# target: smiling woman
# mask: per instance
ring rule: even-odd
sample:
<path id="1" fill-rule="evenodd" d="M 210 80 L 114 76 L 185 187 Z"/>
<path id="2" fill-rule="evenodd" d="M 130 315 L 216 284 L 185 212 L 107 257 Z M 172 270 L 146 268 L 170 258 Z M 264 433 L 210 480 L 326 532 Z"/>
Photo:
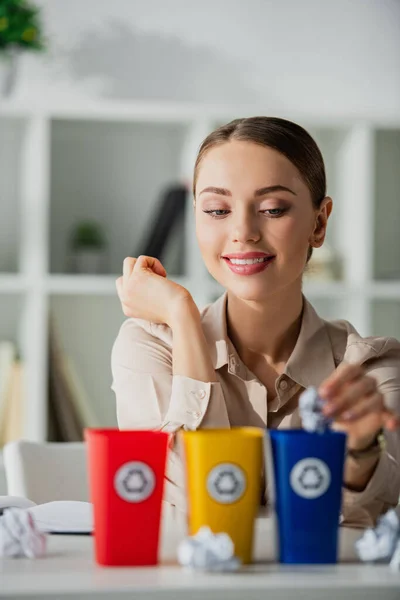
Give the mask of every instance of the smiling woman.
<path id="1" fill-rule="evenodd" d="M 195 165 L 193 187 L 193 195 L 204 214 L 216 219 L 229 218 L 229 226 L 249 226 L 257 229 L 256 214 L 261 221 L 260 228 L 271 231 L 263 243 L 281 242 L 285 247 L 286 251 L 292 249 L 295 256 L 299 276 L 303 275 L 305 264 L 310 260 L 313 248 L 322 245 L 325 236 L 327 220 L 332 209 L 332 200 L 326 196 L 326 180 L 323 158 L 318 147 L 310 135 L 297 124 L 277 118 L 255 117 L 236 120 L 210 134 L 201 146 Z M 206 222 L 196 210 L 197 233 L 202 251 L 210 241 L 202 227 Z M 217 280 L 212 263 L 206 261 L 207 267 Z M 241 269 L 233 272 L 253 274 L 252 270 Z M 285 218 L 279 223 L 272 224 L 264 221 Z M 244 260 L 251 257 L 242 252 L 237 258 Z M 274 249 L 262 249 L 271 255 L 276 256 Z M 231 181 L 231 188 L 220 183 L 224 181 Z M 211 240 L 215 238 L 214 229 L 210 234 Z M 319 229 L 313 231 L 314 224 L 319 225 Z M 257 232 L 253 231 L 250 236 L 257 237 Z M 205 185 L 211 180 L 215 185 Z M 253 188 L 259 181 L 260 187 Z M 295 265 L 292 259 L 291 263 L 294 269 Z"/>
<path id="2" fill-rule="evenodd" d="M 184 429 L 248 426 L 275 428 L 300 428 L 298 398 L 306 387 L 314 385 L 326 402 L 324 411 L 334 420 L 334 428 L 346 431 L 348 454 L 344 472 L 343 523 L 349 525 L 371 525 L 379 514 L 397 503 L 400 487 L 398 416 L 400 412 L 400 343 L 393 338 L 363 338 L 348 321 L 327 321 L 320 318 L 302 292 L 302 277 L 314 248 L 323 245 L 333 202 L 326 194 L 326 179 L 323 158 L 313 138 L 299 125 L 279 118 L 255 117 L 235 120 L 211 133 L 201 145 L 194 169 L 193 194 L 197 238 L 207 270 L 227 291 L 200 313 L 187 289 L 169 280 L 161 263 L 152 257 L 126 258 L 116 285 L 126 319 L 117 337 L 112 352 L 113 389 L 116 393 L 118 422 L 121 429 L 155 428 L 173 432 Z M 180 508 L 185 508 L 184 481 L 180 456 L 174 449 L 169 458 L 165 499 Z M 378 434 L 385 428 L 386 448 L 378 443 Z"/>

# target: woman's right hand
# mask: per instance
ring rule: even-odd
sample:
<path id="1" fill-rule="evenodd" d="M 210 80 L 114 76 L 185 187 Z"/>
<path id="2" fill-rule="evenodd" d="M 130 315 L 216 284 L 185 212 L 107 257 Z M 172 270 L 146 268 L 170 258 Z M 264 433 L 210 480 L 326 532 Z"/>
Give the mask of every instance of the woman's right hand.
<path id="1" fill-rule="evenodd" d="M 166 272 L 160 261 L 156 258 L 145 256 L 139 256 L 138 258 L 126 257 L 123 263 L 123 276 L 116 279 L 116 285 L 123 312 L 128 317 L 139 318 L 157 323 L 165 323 L 170 326 L 173 319 L 179 310 L 179 305 L 193 300 L 188 290 L 182 286 L 168 279 Z"/>

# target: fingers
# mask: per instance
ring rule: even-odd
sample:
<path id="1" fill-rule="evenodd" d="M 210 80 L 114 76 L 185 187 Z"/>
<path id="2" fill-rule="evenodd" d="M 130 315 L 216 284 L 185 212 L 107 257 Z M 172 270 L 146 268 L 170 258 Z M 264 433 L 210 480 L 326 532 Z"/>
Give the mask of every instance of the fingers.
<path id="1" fill-rule="evenodd" d="M 340 416 L 341 419 L 348 421 L 354 421 L 371 413 L 382 413 L 382 415 L 386 412 L 385 408 L 382 394 L 376 391 L 370 395 L 365 397 L 363 400 L 352 406 L 343 412 Z"/>
<path id="2" fill-rule="evenodd" d="M 383 395 L 378 391 L 377 382 L 373 376 L 365 375 L 362 365 L 356 364 L 341 363 L 337 368 L 321 385 L 318 391 L 321 397 L 327 401 L 323 408 L 323 413 L 337 422 L 348 423 L 347 427 L 357 426 L 357 422 L 369 415 L 375 415 L 377 424 L 389 430 L 395 430 L 400 428 L 400 417 L 385 406 Z"/>
<path id="3" fill-rule="evenodd" d="M 167 274 L 162 264 L 157 258 L 141 255 L 136 261 L 135 270 L 144 269 L 149 269 L 158 275 L 165 277 Z"/>
<path id="4" fill-rule="evenodd" d="M 377 389 L 377 384 L 375 379 L 369 376 L 365 376 L 344 386 L 343 391 L 331 399 L 328 400 L 323 409 L 323 413 L 327 416 L 336 417 L 343 414 L 345 411 L 352 410 L 359 401 L 375 393 Z"/>
<path id="5" fill-rule="evenodd" d="M 129 288 L 128 283 L 133 273 L 140 271 L 145 271 L 154 273 L 163 277 L 167 276 L 166 271 L 160 261 L 156 258 L 141 255 L 137 258 L 133 257 L 126 257 L 123 262 L 123 275 L 116 280 L 116 287 L 118 295 L 123 306 L 124 314 L 126 314 L 124 307 L 124 300 L 129 294 Z"/>
<path id="6" fill-rule="evenodd" d="M 167 273 L 164 267 L 161 262 L 157 259 L 154 259 L 155 262 L 154 265 L 153 269 L 156 273 L 157 274 L 163 277 L 167 277 Z"/>
<path id="7" fill-rule="evenodd" d="M 120 298 L 121 300 L 122 290 L 123 282 L 123 278 L 121 275 L 116 281 L 116 286 L 118 295 Z"/>
<path id="8" fill-rule="evenodd" d="M 332 374 L 332 375 L 325 380 L 320 386 L 318 391 L 322 398 L 328 399 L 336 395 L 343 385 L 351 382 L 363 376 L 364 373 L 361 365 L 344 363 L 342 362 Z"/>
<path id="9" fill-rule="evenodd" d="M 150 270 L 154 272 L 154 273 L 163 277 L 167 276 L 166 270 L 161 263 L 157 258 L 142 255 L 137 258 L 131 257 L 125 258 L 123 262 L 123 275 L 124 281 L 128 280 L 134 271 L 145 270 Z"/>
<path id="10" fill-rule="evenodd" d="M 387 429 L 392 431 L 396 430 L 400 428 L 400 417 L 396 414 L 388 409 L 383 410 L 383 426 Z"/>
<path id="11" fill-rule="evenodd" d="M 129 279 L 130 276 L 134 269 L 137 259 L 132 257 L 128 257 L 124 259 L 123 264 L 123 275 L 124 279 Z"/>
<path id="12" fill-rule="evenodd" d="M 124 283 L 124 278 L 125 277 L 121 276 L 116 281 L 117 294 L 121 303 L 122 311 L 125 316 L 130 316 L 132 315 L 128 314 L 127 307 L 124 301 L 124 291 L 123 287 Z"/>

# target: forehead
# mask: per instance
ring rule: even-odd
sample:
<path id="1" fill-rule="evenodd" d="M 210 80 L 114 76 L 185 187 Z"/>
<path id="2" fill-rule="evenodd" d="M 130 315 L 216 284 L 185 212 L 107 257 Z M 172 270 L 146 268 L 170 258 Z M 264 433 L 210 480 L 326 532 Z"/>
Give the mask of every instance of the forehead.
<path id="1" fill-rule="evenodd" d="M 197 176 L 197 183 L 196 187 L 199 192 L 206 185 L 211 185 L 224 187 L 249 185 L 254 188 L 277 184 L 295 187 L 300 191 L 304 184 L 296 167 L 285 156 L 274 149 L 251 142 L 232 140 L 212 148 L 206 152 L 200 163 Z"/>

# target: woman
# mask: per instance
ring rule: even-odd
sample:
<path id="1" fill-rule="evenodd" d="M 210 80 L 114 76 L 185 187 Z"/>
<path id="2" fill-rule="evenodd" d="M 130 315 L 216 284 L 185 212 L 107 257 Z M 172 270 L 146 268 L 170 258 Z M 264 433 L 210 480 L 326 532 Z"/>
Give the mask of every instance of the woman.
<path id="1" fill-rule="evenodd" d="M 400 485 L 400 445 L 397 430 L 400 407 L 400 343 L 392 338 L 362 338 L 348 321 L 324 321 L 302 294 L 302 275 L 314 248 L 323 245 L 333 201 L 327 196 L 323 158 L 313 138 L 297 124 L 278 118 L 257 117 L 236 120 L 212 132 L 202 143 L 195 166 L 193 187 L 197 237 L 207 269 L 226 290 L 223 296 L 200 312 L 187 289 L 167 279 L 162 263 L 152 257 L 125 258 L 122 276 L 115 282 L 126 319 L 112 349 L 113 389 L 116 395 L 119 428 L 152 428 L 175 432 L 181 428 L 223 428 L 247 425 L 274 428 L 302 427 L 298 412 L 298 397 L 308 385 L 315 385 L 326 402 L 324 412 L 334 419 L 334 427 L 348 433 L 342 520 L 345 525 L 366 526 L 374 523 L 377 516 L 398 503 Z M 169 454 L 166 501 L 184 509 L 184 476 L 177 448 Z M 379 434 L 385 428 L 385 448 Z"/>

